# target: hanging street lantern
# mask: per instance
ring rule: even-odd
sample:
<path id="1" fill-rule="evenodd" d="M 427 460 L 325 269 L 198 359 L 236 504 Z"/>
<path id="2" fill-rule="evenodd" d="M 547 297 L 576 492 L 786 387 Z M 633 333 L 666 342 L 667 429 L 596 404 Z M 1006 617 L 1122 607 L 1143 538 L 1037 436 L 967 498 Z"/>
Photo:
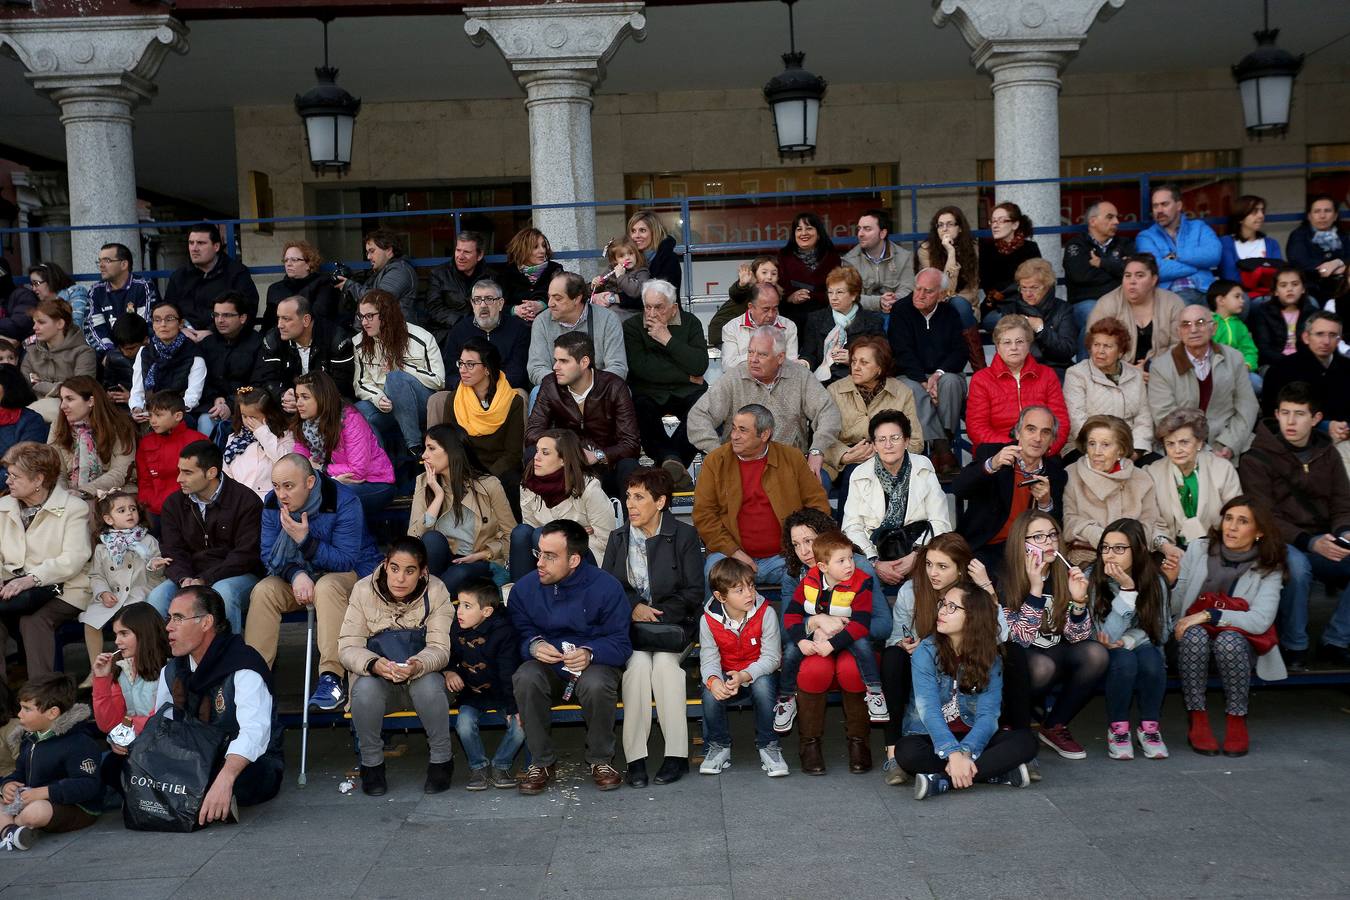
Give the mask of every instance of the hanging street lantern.
<path id="1" fill-rule="evenodd" d="M 319 83 L 306 93 L 295 97 L 295 107 L 305 126 L 307 146 L 311 164 L 316 174 L 331 172 L 341 175 L 350 168 L 355 121 L 360 109 L 361 101 L 336 84 L 338 69 L 329 66 L 328 51 L 328 27 L 331 17 L 322 18 L 324 33 L 324 65 L 314 70 Z"/>
<path id="2" fill-rule="evenodd" d="M 1264 6 L 1264 28 L 1254 34 L 1258 47 L 1231 68 L 1239 89 L 1246 131 L 1253 137 L 1282 134 L 1288 129 L 1293 86 L 1303 64 L 1303 55 L 1296 56 L 1274 45 L 1280 30 L 1269 28 L 1268 0 Z"/>
<path id="3" fill-rule="evenodd" d="M 788 6 L 790 49 L 782 58 L 786 69 L 767 83 L 762 91 L 773 112 L 775 129 L 780 156 L 806 156 L 814 153 L 817 142 L 817 130 L 820 104 L 827 88 L 826 80 L 803 69 L 804 53 L 796 50 L 792 8 L 796 0 L 781 0 Z"/>

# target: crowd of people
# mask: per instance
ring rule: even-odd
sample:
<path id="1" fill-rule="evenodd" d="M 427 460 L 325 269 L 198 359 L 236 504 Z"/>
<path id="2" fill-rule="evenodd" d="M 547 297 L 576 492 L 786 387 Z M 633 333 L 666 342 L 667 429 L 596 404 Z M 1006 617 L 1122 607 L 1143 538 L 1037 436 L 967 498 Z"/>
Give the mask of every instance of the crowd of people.
<path id="1" fill-rule="evenodd" d="M 560 699 L 579 705 L 587 726 L 585 760 L 599 789 L 675 782 L 690 770 L 687 660 L 696 650 L 704 745 L 700 773 L 715 775 L 733 763 L 728 709 L 751 704 L 759 765 L 771 778 L 790 774 L 781 739 L 797 729 L 799 771 L 823 775 L 826 696 L 841 692 L 849 772 L 872 771 L 871 725 L 884 725 L 883 778 L 924 798 L 984 782 L 1024 787 L 1039 779 L 1038 746 L 1071 760 L 1088 755 L 1069 727 L 1103 729 L 1110 758 L 1167 757 L 1160 721 L 1168 667 L 1180 676 L 1193 751 L 1245 755 L 1250 682 L 1306 669 L 1317 655 L 1350 665 L 1350 587 L 1318 640 L 1308 632 L 1311 582 L 1350 577 L 1350 366 L 1335 305 L 1350 293 L 1350 248 L 1330 198 L 1316 197 L 1285 250 L 1263 234 L 1264 200 L 1241 197 L 1224 237 L 1185 213 L 1179 189 L 1154 189 L 1151 225 L 1130 240 L 1110 202 L 1096 203 L 1063 251 L 1064 295 L 1016 203 L 992 208 L 989 237 L 976 239 L 961 208 L 940 208 L 914 254 L 892 240 L 884 209 L 859 216 L 855 244 L 842 258 L 820 216 L 797 214 L 781 252 L 749 261 L 708 328 L 680 302 L 680 264 L 659 216 L 640 211 L 606 250 L 606 271 L 589 282 L 555 262 L 547 236 L 528 227 L 511 239 L 503 266 L 487 266 L 485 237 L 463 231 L 422 297 L 418 274 L 387 230 L 366 235 L 369 276 L 328 275 L 314 246 L 291 240 L 281 251 L 286 276 L 261 293 L 209 223 L 188 230 L 189 263 L 159 288 L 132 271 L 130 249 L 110 243 L 99 252 L 100 281 L 86 291 L 52 263 L 33 267 L 0 316 L 0 643 L 19 646 L 27 682 L 17 693 L 3 796 L 0 848 L 26 850 L 39 832 L 83 828 L 120 791 L 137 735 L 154 715 L 194 716 L 225 734 L 199 811 L 202 825 L 276 795 L 284 772 L 272 671 L 284 614 L 313 609 L 318 663 L 309 709 L 352 714 L 365 794 L 387 791 L 381 721 L 388 710 L 411 705 L 428 734 L 427 793 L 452 786 L 451 716 L 470 770 L 465 787 L 541 794 L 557 776 L 550 712 Z M 92 672 L 81 686 L 57 670 L 57 633 L 80 622 Z M 1223 680 L 1224 727 L 1217 736 L 1205 707 L 1211 666 Z M 1084 727 L 1077 717 L 1100 688 L 1108 721 Z M 495 712 L 507 726 L 490 756 L 479 723 Z M 676 493 L 693 491 L 692 525 L 673 514 Z M 616 766 L 615 720 L 621 700 L 624 771 Z M 650 777 L 652 707 L 663 737 Z"/>

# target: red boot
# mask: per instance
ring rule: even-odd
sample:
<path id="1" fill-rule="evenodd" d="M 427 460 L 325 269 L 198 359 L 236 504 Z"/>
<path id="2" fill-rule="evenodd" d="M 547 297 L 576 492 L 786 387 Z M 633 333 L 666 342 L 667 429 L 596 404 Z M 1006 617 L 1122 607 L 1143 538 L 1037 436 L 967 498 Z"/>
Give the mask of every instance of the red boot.
<path id="1" fill-rule="evenodd" d="M 1226 718 L 1226 731 L 1223 746 L 1223 755 L 1231 757 L 1240 757 L 1248 754 L 1249 742 L 1245 716 L 1228 714 Z"/>
<path id="2" fill-rule="evenodd" d="M 1211 729 L 1207 713 L 1203 710 L 1191 710 L 1189 714 L 1190 724 L 1187 736 L 1188 743 L 1195 752 L 1202 755 L 1213 756 L 1219 754 L 1219 745 Z"/>

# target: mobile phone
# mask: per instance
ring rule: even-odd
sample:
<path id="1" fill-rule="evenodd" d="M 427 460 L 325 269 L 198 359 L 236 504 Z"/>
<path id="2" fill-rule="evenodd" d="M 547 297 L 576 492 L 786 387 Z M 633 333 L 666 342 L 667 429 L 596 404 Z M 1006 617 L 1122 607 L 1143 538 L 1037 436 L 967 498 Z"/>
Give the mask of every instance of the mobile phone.
<path id="1" fill-rule="evenodd" d="M 1037 476 L 1032 476 L 1018 483 L 1018 487 L 1025 487 L 1036 484 L 1040 480 Z"/>
<path id="2" fill-rule="evenodd" d="M 1333 542 L 1340 548 L 1350 550 L 1350 541 L 1347 541 L 1344 537 L 1337 535 L 1332 538 Z"/>
<path id="3" fill-rule="evenodd" d="M 909 626 L 902 626 L 902 632 L 905 640 L 913 640 L 913 635 L 912 631 Z"/>
<path id="4" fill-rule="evenodd" d="M 1039 566 L 1043 564 L 1044 560 L 1044 551 L 1038 546 L 1030 542 L 1026 542 L 1025 545 L 1027 554 L 1033 561 L 1035 565 Z"/>

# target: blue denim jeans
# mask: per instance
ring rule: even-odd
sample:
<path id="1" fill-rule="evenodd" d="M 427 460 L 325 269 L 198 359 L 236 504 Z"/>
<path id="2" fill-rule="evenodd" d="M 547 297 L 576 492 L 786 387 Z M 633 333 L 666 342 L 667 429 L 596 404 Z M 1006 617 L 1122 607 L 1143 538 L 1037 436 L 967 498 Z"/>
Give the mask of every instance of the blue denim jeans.
<path id="1" fill-rule="evenodd" d="M 877 658 L 869 638 L 860 640 L 855 640 L 849 644 L 845 651 L 854 657 L 864 684 L 870 690 L 881 690 L 880 676 Z M 780 680 L 780 696 L 787 696 L 797 693 L 797 675 L 804 656 L 796 641 L 789 639 L 785 636 L 783 642 L 783 657 Z"/>
<path id="2" fill-rule="evenodd" d="M 977 324 L 975 317 L 973 308 L 969 300 L 962 296 L 955 295 L 947 299 L 948 303 L 958 314 L 963 329 L 967 329 L 973 327 Z"/>
<path id="3" fill-rule="evenodd" d="M 455 722 L 455 729 L 471 770 L 480 769 L 489 764 L 479 728 L 479 719 L 482 713 L 477 707 L 461 703 Z M 509 771 L 525 739 L 523 730 L 516 717 L 508 716 L 506 730 L 491 761 L 493 767 L 504 772 Z"/>
<path id="4" fill-rule="evenodd" d="M 1075 359 L 1079 361 L 1089 358 L 1084 343 L 1089 318 L 1098 301 L 1093 299 L 1074 302 L 1071 306 L 1072 316 L 1077 327 L 1078 347 Z"/>
<path id="5" fill-rule="evenodd" d="M 1309 647 L 1308 624 L 1308 601 L 1313 580 L 1327 578 L 1345 579 L 1350 576 L 1350 558 L 1338 563 L 1311 551 L 1305 553 L 1288 544 L 1287 551 L 1288 574 L 1281 596 L 1277 628 L 1281 645 L 1290 650 L 1305 650 Z M 1321 642 L 1342 648 L 1350 646 L 1350 584 L 1341 593 L 1336 608 L 1323 633 Z"/>
<path id="6" fill-rule="evenodd" d="M 892 628 L 893 612 L 884 592 L 885 585 L 875 573 L 874 567 L 868 559 L 860 554 L 854 554 L 855 566 L 872 576 L 873 608 L 869 636 L 874 642 L 883 642 L 889 638 Z M 793 578 L 784 565 L 780 582 L 781 599 L 780 616 L 784 614 L 787 605 L 801 580 L 800 576 Z"/>
<path id="7" fill-rule="evenodd" d="M 381 512 L 394 499 L 396 492 L 395 485 L 391 483 L 367 482 L 348 483 L 344 485 L 355 494 L 360 502 L 364 513 L 367 516 Z"/>
<path id="8" fill-rule="evenodd" d="M 453 554 L 446 538 L 442 533 L 432 530 L 424 533 L 422 539 L 428 553 L 428 571 L 444 583 L 452 601 L 456 600 L 456 594 L 459 587 L 466 581 L 473 578 L 492 578 L 491 564 L 486 561 L 457 564 L 453 562 Z"/>
<path id="9" fill-rule="evenodd" d="M 259 580 L 255 575 L 241 575 L 219 580 L 210 586 L 222 596 L 225 603 L 226 614 L 234 634 L 243 635 L 244 609 L 252 589 Z M 146 600 L 163 616 L 167 617 L 172 599 L 181 589 L 171 581 L 166 580 L 153 590 Z"/>
<path id="10" fill-rule="evenodd" d="M 705 685 L 702 689 L 702 719 L 703 737 L 705 748 L 714 744 L 730 748 L 732 741 L 727 719 L 726 705 L 740 699 L 749 693 L 755 718 L 756 748 L 761 749 L 778 744 L 778 738 L 773 729 L 774 706 L 777 696 L 777 678 L 775 673 L 755 679 L 750 685 L 740 688 L 736 696 L 726 701 L 719 701 Z"/>
<path id="11" fill-rule="evenodd" d="M 1151 644 L 1145 644 L 1128 650 L 1122 647 L 1109 650 L 1109 660 L 1104 689 L 1108 723 L 1129 721 L 1132 701 L 1137 694 L 1141 721 L 1159 721 L 1166 685 L 1165 663 L 1161 649 Z"/>
<path id="12" fill-rule="evenodd" d="M 361 400 L 355 406 L 378 435 L 392 423 L 396 425 L 405 447 L 412 448 L 423 444 L 427 403 L 434 391 L 424 386 L 415 377 L 398 370 L 387 373 L 383 392 L 392 404 L 392 411 L 382 412 L 370 400 Z"/>

